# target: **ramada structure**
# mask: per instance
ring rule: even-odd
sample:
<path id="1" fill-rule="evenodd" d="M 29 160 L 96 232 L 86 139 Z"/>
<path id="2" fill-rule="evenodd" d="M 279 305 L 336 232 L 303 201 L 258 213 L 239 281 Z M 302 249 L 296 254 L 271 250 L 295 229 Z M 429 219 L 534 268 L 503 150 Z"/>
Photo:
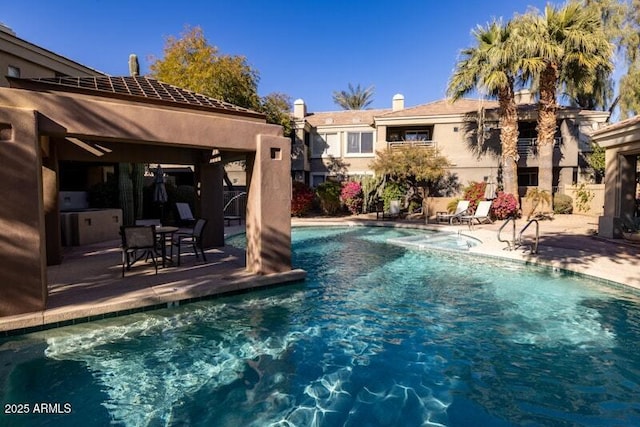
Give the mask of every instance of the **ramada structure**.
<path id="1" fill-rule="evenodd" d="M 598 232 L 600 236 L 611 238 L 621 238 L 625 229 L 633 229 L 638 227 L 638 205 L 640 198 L 638 187 L 640 180 L 640 173 L 638 169 L 638 160 L 640 156 L 640 116 L 637 115 L 594 132 L 593 140 L 605 149 L 605 195 L 604 214 L 600 217 Z"/>
<path id="2" fill-rule="evenodd" d="M 197 214 L 208 220 L 204 244 L 209 247 L 224 245 L 223 190 L 223 163 L 232 160 L 245 160 L 248 180 L 246 269 L 259 275 L 291 271 L 290 240 L 290 140 L 283 137 L 281 126 L 267 124 L 263 115 L 147 78 L 98 76 L 68 77 L 61 76 L 41 79 L 9 78 L 10 88 L 0 88 L 0 193 L 4 199 L 0 206 L 0 317 L 44 310 L 47 302 L 47 265 L 59 264 L 62 258 L 60 212 L 58 193 L 60 164 L 67 161 L 114 163 L 118 162 L 187 164 L 195 166 L 199 199 Z"/>

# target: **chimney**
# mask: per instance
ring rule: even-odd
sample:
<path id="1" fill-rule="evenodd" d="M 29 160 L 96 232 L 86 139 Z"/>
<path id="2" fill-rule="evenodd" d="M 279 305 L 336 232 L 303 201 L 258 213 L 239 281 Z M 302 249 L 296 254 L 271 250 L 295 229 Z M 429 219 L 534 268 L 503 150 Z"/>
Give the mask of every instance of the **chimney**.
<path id="1" fill-rule="evenodd" d="M 294 101 L 294 108 L 293 115 L 294 119 L 305 119 L 303 118 L 307 115 L 306 106 L 304 100 L 300 99 L 298 99 Z"/>
<path id="2" fill-rule="evenodd" d="M 396 111 L 403 110 L 404 108 L 404 96 L 401 94 L 397 94 L 393 96 L 392 101 L 392 111 Z"/>
<path id="3" fill-rule="evenodd" d="M 536 103 L 535 102 L 534 95 L 531 91 L 527 89 L 525 89 L 515 92 L 515 101 L 517 105 L 530 104 Z"/>

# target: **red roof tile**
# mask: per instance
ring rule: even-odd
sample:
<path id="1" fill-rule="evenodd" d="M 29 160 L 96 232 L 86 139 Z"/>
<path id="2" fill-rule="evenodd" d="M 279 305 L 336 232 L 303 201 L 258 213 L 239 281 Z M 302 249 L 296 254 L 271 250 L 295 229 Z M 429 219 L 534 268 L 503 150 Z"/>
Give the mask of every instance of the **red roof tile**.
<path id="1" fill-rule="evenodd" d="M 147 77 L 131 77 L 125 76 L 121 77 L 103 76 L 79 77 L 66 77 L 25 79 L 13 78 L 8 78 L 11 87 L 30 89 L 37 89 L 43 87 L 54 87 L 58 90 L 62 91 L 86 93 L 104 96 L 134 98 L 139 100 L 143 99 L 153 103 L 169 103 L 192 108 L 264 118 L 263 114 L 172 85 Z"/>

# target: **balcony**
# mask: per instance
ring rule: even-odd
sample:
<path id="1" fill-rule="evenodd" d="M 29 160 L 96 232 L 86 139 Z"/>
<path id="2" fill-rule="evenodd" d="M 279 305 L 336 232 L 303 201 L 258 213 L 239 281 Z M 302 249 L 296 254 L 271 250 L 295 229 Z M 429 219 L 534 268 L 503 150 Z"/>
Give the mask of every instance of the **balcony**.
<path id="1" fill-rule="evenodd" d="M 405 147 L 418 147 L 428 149 L 433 149 L 437 148 L 436 145 L 436 141 L 432 140 L 427 140 L 407 141 L 401 140 L 403 141 L 387 141 L 387 145 L 389 149 L 395 149 Z"/>
<path id="2" fill-rule="evenodd" d="M 537 147 L 538 145 L 537 138 L 519 138 L 517 142 L 517 151 L 520 156 L 525 158 L 529 156 L 537 156 L 538 151 Z M 554 148 L 559 146 L 562 139 L 558 137 L 554 139 Z"/>

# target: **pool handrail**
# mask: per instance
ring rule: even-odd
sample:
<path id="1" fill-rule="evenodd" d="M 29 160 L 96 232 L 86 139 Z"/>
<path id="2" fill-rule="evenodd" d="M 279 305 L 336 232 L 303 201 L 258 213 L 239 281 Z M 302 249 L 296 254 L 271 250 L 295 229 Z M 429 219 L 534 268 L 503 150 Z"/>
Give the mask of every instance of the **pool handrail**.
<path id="1" fill-rule="evenodd" d="M 507 250 L 514 250 L 523 244 L 522 235 L 533 222 L 536 226 L 535 233 L 535 238 L 533 243 L 530 247 L 530 254 L 538 254 L 539 236 L 539 221 L 535 219 L 530 219 L 520 231 L 517 238 L 515 233 L 516 227 L 516 218 L 513 216 L 509 216 L 498 230 L 497 235 L 498 241 L 501 242 L 507 243 Z M 512 224 L 512 239 L 510 240 L 501 238 L 501 231 L 511 222 Z"/>
<path id="2" fill-rule="evenodd" d="M 515 229 L 516 225 L 514 216 L 509 216 L 501 226 L 498 230 L 497 234 L 497 238 L 499 242 L 507 243 L 507 250 L 515 250 L 516 238 Z M 510 221 L 512 224 L 512 240 L 506 240 L 501 238 L 501 232 L 506 226 Z"/>

